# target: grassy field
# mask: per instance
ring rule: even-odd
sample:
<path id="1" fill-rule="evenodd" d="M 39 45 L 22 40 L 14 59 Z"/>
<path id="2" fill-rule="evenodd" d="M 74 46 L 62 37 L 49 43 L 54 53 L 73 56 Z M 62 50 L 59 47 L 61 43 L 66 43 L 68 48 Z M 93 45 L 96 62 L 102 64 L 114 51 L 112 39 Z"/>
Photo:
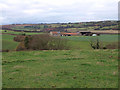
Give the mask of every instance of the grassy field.
<path id="1" fill-rule="evenodd" d="M 103 50 L 93 50 L 90 46 L 88 41 L 92 38 L 96 38 L 96 37 L 88 36 L 79 36 L 81 37 L 75 36 L 71 36 L 69 37 L 61 37 L 69 40 L 68 43 L 71 48 L 69 49 L 71 50 L 49 50 L 43 51 L 24 51 L 14 52 L 16 51 L 4 52 L 2 54 L 2 70 L 3 78 L 2 76 L 3 82 L 3 88 L 117 88 L 118 86 L 118 50 L 114 49 L 115 50 L 107 50 L 109 49 Z M 3 49 L 7 49 L 14 50 L 19 43 L 13 41 L 13 35 L 2 35 L 2 39 L 0 39 L 2 41 Z M 117 42 L 118 40 L 118 36 L 116 35 L 102 35 L 97 37 L 100 39 L 103 43 L 110 43 Z"/>
<path id="2" fill-rule="evenodd" d="M 117 61 L 118 55 L 117 57 L 118 50 L 64 50 L 58 51 L 60 50 L 56 51 L 27 51 L 13 52 L 3 53 L 3 71 L 2 69 L 3 75 L 3 88 L 117 88 L 118 86 L 118 59 Z"/>
<path id="3" fill-rule="evenodd" d="M 2 35 L 2 39 L 0 39 L 2 42 L 2 49 L 4 50 L 8 50 L 6 49 L 11 50 L 15 50 L 16 46 L 20 43 L 13 41 L 13 38 L 16 36 L 10 35 Z"/>

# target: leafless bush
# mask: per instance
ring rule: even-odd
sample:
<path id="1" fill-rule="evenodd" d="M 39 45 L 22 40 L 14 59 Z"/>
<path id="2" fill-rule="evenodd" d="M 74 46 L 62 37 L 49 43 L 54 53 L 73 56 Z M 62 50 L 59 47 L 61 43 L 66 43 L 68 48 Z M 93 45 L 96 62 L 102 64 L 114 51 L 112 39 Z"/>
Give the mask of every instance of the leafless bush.
<path id="1" fill-rule="evenodd" d="M 24 40 L 26 36 L 20 35 L 16 35 L 18 36 L 14 37 L 14 41 L 19 42 L 25 41 Z"/>
<path id="2" fill-rule="evenodd" d="M 48 45 L 47 45 L 50 50 L 53 50 L 51 49 L 56 50 L 60 50 L 69 49 L 68 45 L 67 44 L 67 40 L 66 39 L 56 38 L 51 38 L 51 39 L 48 43 Z"/>
<path id="3" fill-rule="evenodd" d="M 56 37 L 49 36 L 48 34 L 40 34 L 42 35 L 38 35 L 26 36 L 24 40 L 25 41 L 22 41 L 19 45 L 16 50 L 21 50 L 19 49 L 24 50 L 29 50 L 27 49 L 36 50 L 61 50 L 68 49 L 67 42 L 67 40 Z"/>
<path id="4" fill-rule="evenodd" d="M 48 49 L 47 45 L 51 38 L 49 35 L 45 34 L 46 35 L 43 34 L 41 35 L 34 35 L 32 36 L 30 41 L 29 41 L 28 45 L 30 49 L 39 50 L 48 50 Z"/>
<path id="5" fill-rule="evenodd" d="M 102 43 L 97 36 L 96 38 L 92 38 L 89 43 L 92 48 L 95 49 L 103 49 L 104 47 Z"/>

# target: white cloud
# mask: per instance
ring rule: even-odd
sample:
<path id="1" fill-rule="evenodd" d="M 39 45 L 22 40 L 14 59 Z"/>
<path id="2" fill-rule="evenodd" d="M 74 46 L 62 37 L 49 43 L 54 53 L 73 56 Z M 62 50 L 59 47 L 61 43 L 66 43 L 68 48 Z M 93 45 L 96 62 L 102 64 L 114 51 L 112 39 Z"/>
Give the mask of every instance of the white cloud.
<path id="1" fill-rule="evenodd" d="M 35 14 L 44 12 L 44 10 L 42 9 L 30 9 L 22 11 L 27 14 Z"/>
<path id="2" fill-rule="evenodd" d="M 113 19 L 117 19 L 117 15 L 118 9 L 117 11 L 118 5 L 118 1 L 120 0 L 1 0 L 0 3 L 0 11 L 2 14 L 2 18 L 5 18 L 5 20 L 2 20 L 3 24 L 14 23 L 29 23 L 46 22 L 69 22 L 82 21 L 97 20 Z"/>

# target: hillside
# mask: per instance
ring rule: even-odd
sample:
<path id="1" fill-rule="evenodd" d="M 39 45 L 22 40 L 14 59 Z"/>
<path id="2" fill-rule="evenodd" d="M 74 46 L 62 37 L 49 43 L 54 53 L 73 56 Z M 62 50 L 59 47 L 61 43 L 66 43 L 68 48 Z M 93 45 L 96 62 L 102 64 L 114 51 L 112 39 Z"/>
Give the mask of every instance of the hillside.
<path id="1" fill-rule="evenodd" d="M 101 31 L 106 30 L 119 30 L 118 25 L 118 21 L 100 21 L 96 22 L 86 22 L 70 23 L 61 23 L 45 24 L 41 23 L 43 24 L 18 24 L 6 25 L 2 25 L 2 29 L 4 30 L 8 30 L 21 31 L 32 31 L 36 32 L 34 31 L 44 32 L 57 31 L 72 32 L 77 32 L 83 30 L 85 31 L 90 30 L 88 31 L 95 30 L 103 30 Z"/>

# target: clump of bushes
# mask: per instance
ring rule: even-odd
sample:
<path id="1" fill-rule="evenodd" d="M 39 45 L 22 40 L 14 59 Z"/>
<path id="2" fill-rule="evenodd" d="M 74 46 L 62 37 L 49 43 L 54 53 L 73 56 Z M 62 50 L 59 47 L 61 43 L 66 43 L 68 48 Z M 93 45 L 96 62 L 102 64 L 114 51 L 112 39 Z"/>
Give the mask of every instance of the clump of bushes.
<path id="1" fill-rule="evenodd" d="M 50 36 L 47 34 L 40 34 L 42 35 L 37 35 L 25 36 L 24 40 L 20 43 L 16 49 L 17 51 L 22 50 L 61 50 L 68 49 L 67 40 L 66 39 L 62 39 L 58 37 L 54 37 Z"/>
<path id="2" fill-rule="evenodd" d="M 98 38 L 94 38 L 90 40 L 90 44 L 91 48 L 96 49 L 118 49 L 118 44 L 119 46 L 120 42 L 119 43 L 117 42 L 112 43 L 105 45 L 103 45 L 103 44 Z"/>
<path id="3" fill-rule="evenodd" d="M 97 38 L 92 38 L 89 43 L 90 43 L 91 48 L 96 49 L 103 49 L 103 47 L 105 50 L 105 47 L 104 47 L 103 46 L 99 39 Z"/>

